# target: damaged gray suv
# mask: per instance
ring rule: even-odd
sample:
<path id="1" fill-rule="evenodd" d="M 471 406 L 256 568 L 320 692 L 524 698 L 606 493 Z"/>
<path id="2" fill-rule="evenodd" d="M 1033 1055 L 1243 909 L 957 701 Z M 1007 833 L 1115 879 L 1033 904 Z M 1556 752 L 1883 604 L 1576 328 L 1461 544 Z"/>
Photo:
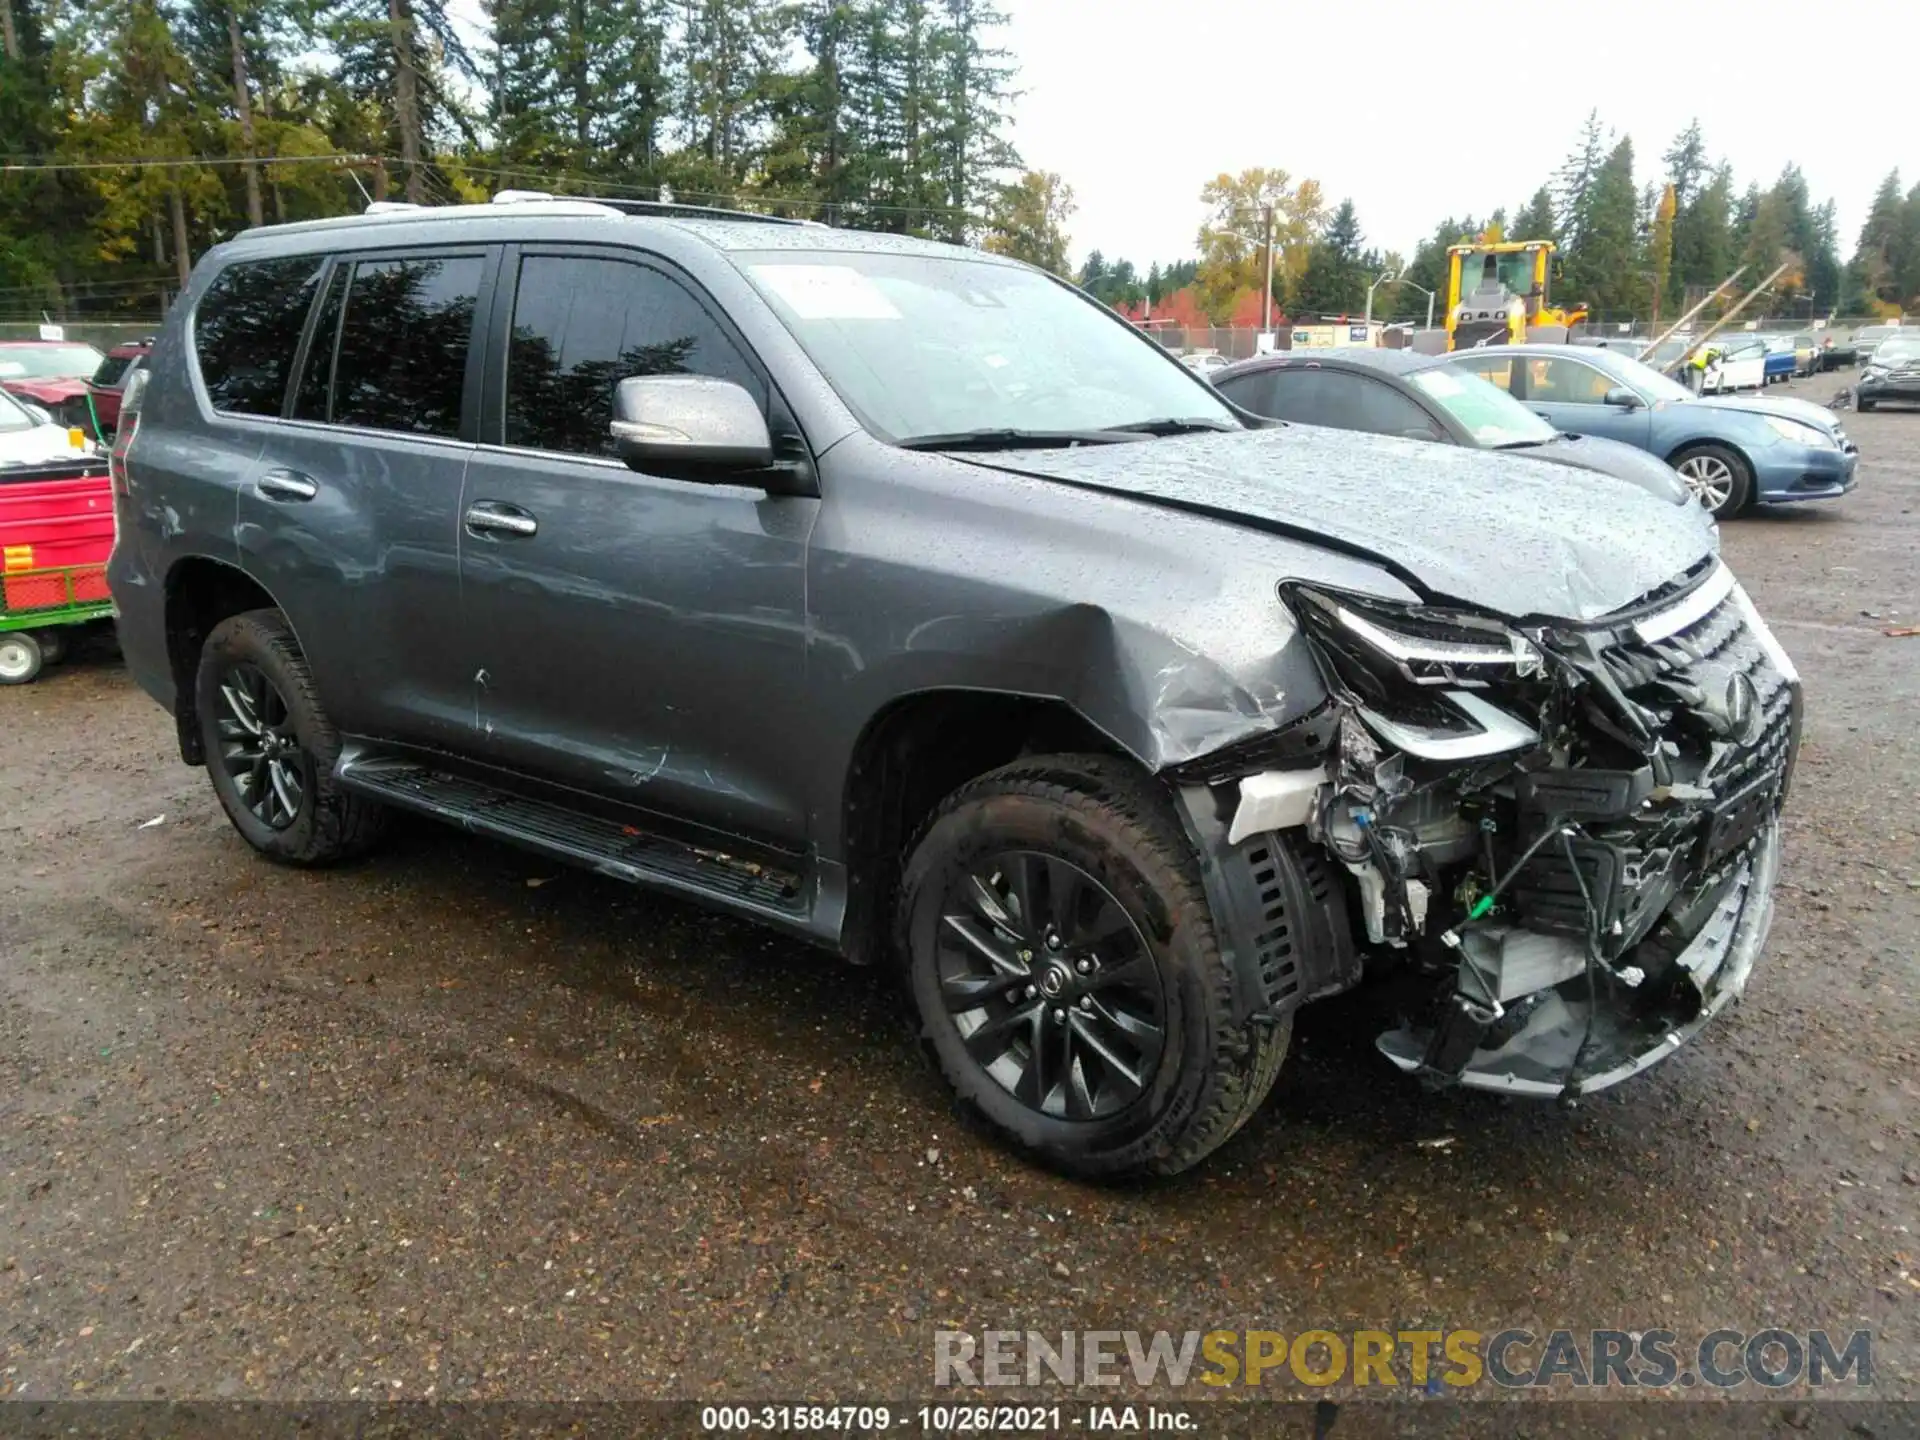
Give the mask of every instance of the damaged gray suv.
<path id="1" fill-rule="evenodd" d="M 1030 267 L 932 243 L 662 206 L 514 197 L 509 202 L 256 229 L 208 253 L 164 330 L 112 456 L 119 533 L 110 571 L 125 655 L 245 840 L 274 861 L 318 865 L 365 851 L 401 809 L 697 901 L 900 973 L 931 1057 L 967 1107 L 1032 1156 L 1079 1175 L 1181 1171 L 1245 1124 L 1276 1079 L 1299 1006 L 1374 979 L 1396 988 L 1382 1056 L 1420 1080 L 1556 1098 L 1600 1090 L 1665 1057 L 1740 993 L 1766 935 L 1801 706 L 1796 671 L 1723 563 L 1709 518 L 1620 484 L 1474 451 L 1252 421 L 1117 316 Z"/>

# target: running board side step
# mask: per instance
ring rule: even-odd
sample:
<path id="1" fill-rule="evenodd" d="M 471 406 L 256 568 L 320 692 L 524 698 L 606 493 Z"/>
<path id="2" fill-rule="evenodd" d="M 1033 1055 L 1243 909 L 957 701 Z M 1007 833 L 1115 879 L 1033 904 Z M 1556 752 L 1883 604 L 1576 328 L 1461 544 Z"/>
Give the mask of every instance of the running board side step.
<path id="1" fill-rule="evenodd" d="M 347 788 L 378 801 L 410 810 L 621 880 L 668 891 L 806 931 L 808 905 L 802 876 L 654 835 L 614 821 L 502 790 L 472 779 L 437 771 L 413 760 L 348 747 L 335 767 L 334 779 Z"/>

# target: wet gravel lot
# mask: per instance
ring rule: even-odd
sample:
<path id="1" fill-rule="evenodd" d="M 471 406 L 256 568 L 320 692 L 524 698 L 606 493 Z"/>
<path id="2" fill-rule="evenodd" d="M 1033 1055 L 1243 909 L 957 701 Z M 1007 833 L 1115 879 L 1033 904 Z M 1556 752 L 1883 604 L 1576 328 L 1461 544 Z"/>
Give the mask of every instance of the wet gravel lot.
<path id="1" fill-rule="evenodd" d="M 957 1123 L 908 1034 L 886 979 L 765 933 L 428 825 L 407 825 L 375 860 L 326 874 L 280 870 L 254 858 L 222 818 L 203 774 L 178 763 L 170 723 L 103 649 L 0 695 L 0 1387 L 8 1397 L 929 1398 L 934 1328 L 1470 1328 L 1873 1329 L 1878 1395 L 1920 1396 L 1920 737 L 1920 640 L 1882 632 L 1920 623 L 1920 411 L 1849 417 L 1865 456 L 1860 488 L 1844 501 L 1730 523 L 1723 547 L 1804 672 L 1810 699 L 1775 933 L 1743 1004 L 1662 1067 L 1575 1110 L 1423 1092 L 1375 1057 L 1368 1010 L 1348 1000 L 1306 1011 L 1276 1095 L 1240 1136 L 1197 1173 L 1150 1187 L 1091 1189 L 1025 1167 Z M 1793 387 L 1824 401 L 1838 378 Z"/>

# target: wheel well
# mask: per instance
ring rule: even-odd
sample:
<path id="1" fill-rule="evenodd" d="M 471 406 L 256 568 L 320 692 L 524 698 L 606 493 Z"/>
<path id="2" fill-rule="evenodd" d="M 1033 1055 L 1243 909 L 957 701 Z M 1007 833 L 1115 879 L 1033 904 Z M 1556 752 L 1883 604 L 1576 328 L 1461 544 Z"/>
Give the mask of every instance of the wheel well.
<path id="1" fill-rule="evenodd" d="M 938 802 L 970 780 L 1027 754 L 1102 753 L 1130 758 L 1116 742 L 1063 702 L 987 692 L 939 691 L 912 695 L 894 702 L 869 722 L 856 746 L 845 784 L 842 847 L 847 868 L 848 900 L 843 949 L 857 963 L 872 963 L 886 955 L 891 913 L 908 849 Z"/>
<path id="2" fill-rule="evenodd" d="M 1693 452 L 1705 449 L 1718 449 L 1726 451 L 1736 457 L 1747 469 L 1750 475 L 1754 472 L 1751 458 L 1742 447 L 1729 441 L 1709 438 L 1693 438 L 1676 447 L 1667 455 L 1667 464 L 1675 466 Z"/>
<path id="3" fill-rule="evenodd" d="M 208 634 L 225 618 L 250 610 L 276 607 L 273 599 L 258 583 L 234 566 L 203 557 L 193 557 L 177 562 L 167 577 L 165 614 L 167 647 L 174 684 L 175 715 L 182 758 L 189 764 L 205 763 L 196 708 L 196 679 L 201 652 Z"/>

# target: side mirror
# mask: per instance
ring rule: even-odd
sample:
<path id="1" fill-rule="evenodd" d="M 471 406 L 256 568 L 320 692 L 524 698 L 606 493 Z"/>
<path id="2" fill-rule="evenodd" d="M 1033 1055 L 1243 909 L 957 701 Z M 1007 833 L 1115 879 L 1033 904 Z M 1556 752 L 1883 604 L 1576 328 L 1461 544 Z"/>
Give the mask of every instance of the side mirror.
<path id="1" fill-rule="evenodd" d="M 773 445 L 765 417 L 751 395 L 736 382 L 704 375 L 636 376 L 621 380 L 615 390 L 610 431 L 618 456 L 634 470 L 690 468 L 738 471 L 768 468 L 773 462 Z"/>
<path id="2" fill-rule="evenodd" d="M 1629 387 L 1618 386 L 1609 390 L 1604 397 L 1605 404 L 1630 410 L 1641 408 L 1643 403 L 1638 394 Z"/>

